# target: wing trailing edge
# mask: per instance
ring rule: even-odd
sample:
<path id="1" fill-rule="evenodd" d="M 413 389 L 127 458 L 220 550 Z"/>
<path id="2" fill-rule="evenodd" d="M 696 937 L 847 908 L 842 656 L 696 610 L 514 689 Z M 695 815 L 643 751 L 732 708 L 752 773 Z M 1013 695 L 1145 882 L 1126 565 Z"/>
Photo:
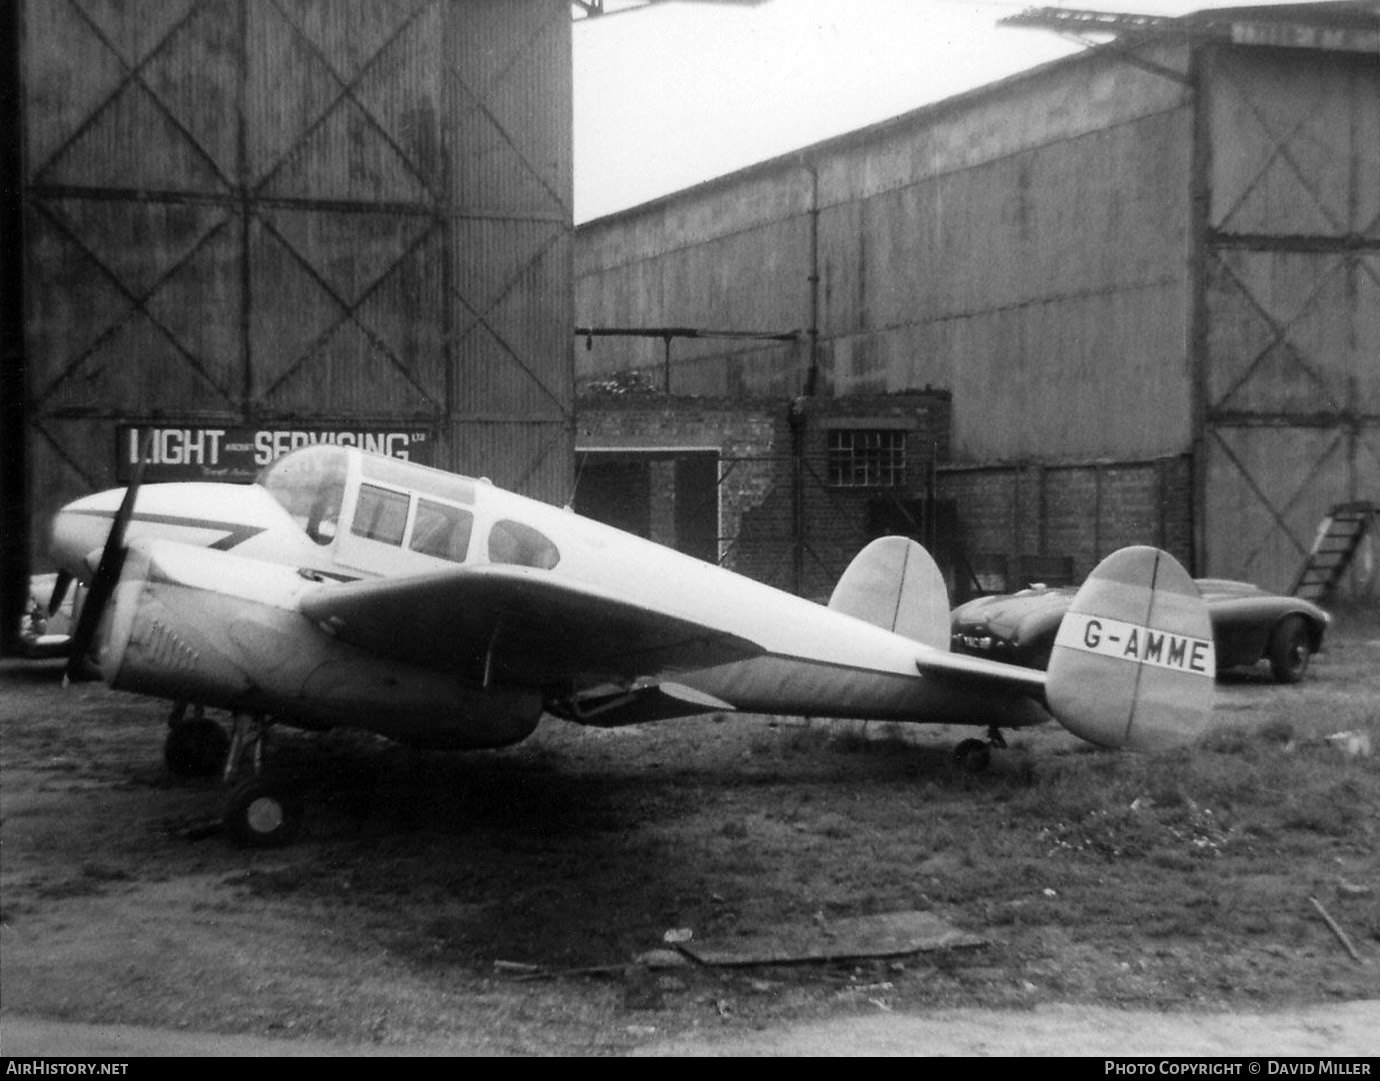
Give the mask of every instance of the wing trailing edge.
<path id="1" fill-rule="evenodd" d="M 382 656 L 390 656 L 475 680 L 530 686 L 554 685 L 577 679 L 586 682 L 673 678 L 674 674 L 759 656 L 762 647 L 732 633 L 533 568 L 481 564 L 404 578 L 369 580 L 321 587 L 302 600 L 302 612 L 342 639 Z"/>

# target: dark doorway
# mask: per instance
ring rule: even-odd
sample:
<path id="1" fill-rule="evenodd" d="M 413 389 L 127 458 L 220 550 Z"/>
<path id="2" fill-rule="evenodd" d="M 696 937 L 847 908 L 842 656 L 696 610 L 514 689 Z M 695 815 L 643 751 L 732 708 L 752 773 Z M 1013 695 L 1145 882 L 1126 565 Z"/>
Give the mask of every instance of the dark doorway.
<path id="1" fill-rule="evenodd" d="M 714 451 L 587 451 L 577 452 L 578 484 L 573 507 L 578 513 L 711 562 L 717 562 L 719 541 L 718 454 Z"/>
<path id="2" fill-rule="evenodd" d="M 574 504 L 577 513 L 645 538 L 650 538 L 650 470 L 648 461 L 610 460 L 605 456 L 585 454 L 578 461 L 579 479 Z"/>
<path id="3" fill-rule="evenodd" d="M 719 538 L 718 488 L 718 455 L 701 454 L 676 459 L 674 476 L 675 488 L 675 515 L 676 549 L 709 562 L 717 562 Z"/>

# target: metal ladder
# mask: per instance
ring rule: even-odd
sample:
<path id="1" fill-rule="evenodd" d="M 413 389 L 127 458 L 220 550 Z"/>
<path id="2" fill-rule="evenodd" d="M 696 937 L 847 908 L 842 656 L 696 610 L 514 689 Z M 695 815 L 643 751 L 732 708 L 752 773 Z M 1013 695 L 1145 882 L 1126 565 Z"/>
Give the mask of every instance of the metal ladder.
<path id="1" fill-rule="evenodd" d="M 1321 521 L 1314 542 L 1290 591 L 1292 595 L 1322 603 L 1328 599 L 1345 572 L 1373 521 L 1376 513 L 1375 505 L 1368 502 L 1354 502 L 1333 506 Z"/>

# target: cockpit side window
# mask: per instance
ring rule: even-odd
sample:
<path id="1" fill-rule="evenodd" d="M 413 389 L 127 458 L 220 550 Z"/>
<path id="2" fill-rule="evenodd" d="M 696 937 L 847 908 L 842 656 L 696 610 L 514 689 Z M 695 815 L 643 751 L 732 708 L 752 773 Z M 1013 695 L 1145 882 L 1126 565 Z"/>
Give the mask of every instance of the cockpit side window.
<path id="1" fill-rule="evenodd" d="M 256 481 L 274 497 L 317 544 L 326 545 L 334 539 L 342 506 L 348 469 L 348 456 L 344 450 L 336 446 L 320 445 L 291 453 L 280 458 L 262 471 Z"/>
<path id="2" fill-rule="evenodd" d="M 389 544 L 401 546 L 407 522 L 409 499 L 408 494 L 367 484 L 361 484 L 351 529 L 355 535 Z"/>
<path id="3" fill-rule="evenodd" d="M 459 563 L 466 559 L 473 526 L 473 515 L 468 511 L 419 497 L 409 547 L 413 551 Z"/>
<path id="4" fill-rule="evenodd" d="M 504 519 L 497 521 L 490 530 L 488 546 L 489 561 L 493 563 L 527 566 L 543 569 L 555 568 L 560 559 L 560 554 L 554 543 L 536 529 L 519 522 Z"/>

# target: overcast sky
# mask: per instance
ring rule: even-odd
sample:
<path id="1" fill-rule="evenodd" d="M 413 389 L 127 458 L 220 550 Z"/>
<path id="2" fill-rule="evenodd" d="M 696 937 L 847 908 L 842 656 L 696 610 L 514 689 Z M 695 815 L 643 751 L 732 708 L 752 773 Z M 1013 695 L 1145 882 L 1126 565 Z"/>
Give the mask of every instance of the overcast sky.
<path id="1" fill-rule="evenodd" d="M 1053 31 L 998 27 L 998 20 L 1041 2 L 1022 0 L 768 0 L 753 7 L 677 1 L 574 23 L 575 221 L 580 222 L 626 208 L 812 143 L 877 122 L 1082 49 Z M 1170 15 L 1240 4 L 1189 0 L 1085 0 L 1068 6 L 1045 0 L 1046 5 Z"/>

